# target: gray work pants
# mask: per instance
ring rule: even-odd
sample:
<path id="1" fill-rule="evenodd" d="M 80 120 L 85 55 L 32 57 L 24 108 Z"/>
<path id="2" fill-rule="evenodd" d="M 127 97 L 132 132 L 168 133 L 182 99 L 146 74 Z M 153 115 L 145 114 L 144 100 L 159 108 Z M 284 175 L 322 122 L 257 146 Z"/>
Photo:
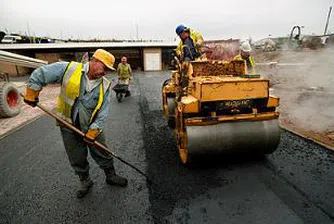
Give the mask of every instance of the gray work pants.
<path id="1" fill-rule="evenodd" d="M 97 147 L 87 144 L 80 135 L 64 127 L 60 127 L 60 129 L 65 148 L 69 159 L 69 161 L 76 174 L 80 175 L 81 174 L 89 172 L 89 164 L 87 158 L 88 152 L 88 148 L 92 157 L 95 161 L 100 167 L 102 169 L 114 169 L 113 162 L 113 158 L 109 156 L 105 153 L 98 150 Z M 102 144 L 105 145 L 105 137 L 103 132 L 95 139 Z"/>

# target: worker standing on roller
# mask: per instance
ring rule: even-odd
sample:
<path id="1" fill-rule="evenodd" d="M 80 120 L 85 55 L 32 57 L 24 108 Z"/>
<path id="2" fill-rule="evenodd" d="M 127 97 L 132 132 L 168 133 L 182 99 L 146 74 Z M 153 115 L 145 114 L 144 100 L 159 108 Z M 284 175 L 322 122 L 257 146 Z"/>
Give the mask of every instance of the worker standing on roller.
<path id="1" fill-rule="evenodd" d="M 92 157 L 95 161 L 105 172 L 107 184 L 123 186 L 127 186 L 127 179 L 116 175 L 112 157 L 98 150 L 98 148 L 92 144 L 95 140 L 105 145 L 105 136 L 103 130 L 105 121 L 108 115 L 110 104 L 110 81 L 104 77 L 109 70 L 115 70 L 113 67 L 115 60 L 114 56 L 110 53 L 102 49 L 97 49 L 89 62 L 84 64 L 75 62 L 59 62 L 43 66 L 35 70 L 28 79 L 26 93 L 24 97 L 24 101 L 31 106 L 36 106 L 40 92 L 45 85 L 56 82 L 61 83 L 61 87 L 56 112 L 59 116 L 86 134 L 84 138 L 71 130 L 59 124 L 62 137 L 67 154 L 71 165 L 75 172 L 79 177 L 80 185 L 76 195 L 80 198 L 84 197 L 89 191 L 93 184 L 89 174 L 89 164 L 87 160 L 88 148 Z"/>
<path id="2" fill-rule="evenodd" d="M 176 33 L 180 38 L 180 40 L 175 52 L 176 52 L 176 55 L 181 62 L 181 76 L 180 80 L 179 85 L 182 89 L 188 85 L 189 79 L 193 72 L 193 68 L 190 61 L 199 60 L 206 57 L 203 54 L 203 46 L 204 42 L 203 38 L 201 34 L 191 29 L 184 26 L 185 25 L 180 25 L 175 29 Z M 181 101 L 181 97 L 187 93 L 183 92 L 176 98 Z"/>
<path id="3" fill-rule="evenodd" d="M 204 42 L 203 38 L 201 34 L 191 29 L 184 26 L 184 25 L 181 25 L 177 26 L 176 31 L 177 34 L 180 38 L 181 39 L 177 47 L 176 52 L 177 56 L 182 60 L 180 61 L 184 61 L 188 60 L 193 61 L 200 58 L 202 56 L 203 52 L 203 46 Z"/>
<path id="4" fill-rule="evenodd" d="M 252 50 L 252 49 L 248 41 L 245 41 L 241 43 L 240 48 L 240 52 L 239 54 L 235 56 L 233 60 L 245 60 L 247 67 L 248 73 L 255 73 L 255 63 L 253 58 L 251 54 Z"/>

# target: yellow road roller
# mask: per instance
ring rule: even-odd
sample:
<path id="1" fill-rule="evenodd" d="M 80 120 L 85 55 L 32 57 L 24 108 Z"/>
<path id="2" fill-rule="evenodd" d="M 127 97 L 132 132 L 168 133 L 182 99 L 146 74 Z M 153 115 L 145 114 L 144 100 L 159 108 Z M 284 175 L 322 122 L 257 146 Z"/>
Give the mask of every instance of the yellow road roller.
<path id="1" fill-rule="evenodd" d="M 209 60 L 204 61 L 178 62 L 176 70 L 171 72 L 171 77 L 162 84 L 162 92 L 163 112 L 168 122 L 168 126 L 174 129 L 178 149 L 181 162 L 185 165 L 190 165 L 195 158 L 210 155 L 223 155 L 244 153 L 251 154 L 270 154 L 277 148 L 280 138 L 280 131 L 278 123 L 279 112 L 277 111 L 280 99 L 269 94 L 269 81 L 258 74 L 248 74 L 245 61 L 232 61 L 228 62 Z"/>

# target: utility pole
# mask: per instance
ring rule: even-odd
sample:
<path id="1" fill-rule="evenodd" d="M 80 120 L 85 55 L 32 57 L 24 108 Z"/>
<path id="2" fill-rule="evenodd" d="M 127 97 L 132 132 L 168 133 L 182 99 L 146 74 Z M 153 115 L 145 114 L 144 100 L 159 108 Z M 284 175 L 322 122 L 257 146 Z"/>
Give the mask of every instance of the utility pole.
<path id="1" fill-rule="evenodd" d="M 30 32 L 30 28 L 29 21 L 27 21 L 27 28 L 28 32 L 29 42 L 32 43 L 31 33 Z"/>
<path id="2" fill-rule="evenodd" d="M 62 42 L 63 40 L 62 28 L 60 31 L 60 38 Z"/>
<path id="3" fill-rule="evenodd" d="M 328 27 L 330 16 L 331 16 L 332 6 L 330 6 L 328 14 L 326 23 L 324 33 L 324 35 L 326 35 Z"/>
<path id="4" fill-rule="evenodd" d="M 136 38 L 137 42 L 139 38 L 138 35 L 138 24 L 136 22 Z"/>

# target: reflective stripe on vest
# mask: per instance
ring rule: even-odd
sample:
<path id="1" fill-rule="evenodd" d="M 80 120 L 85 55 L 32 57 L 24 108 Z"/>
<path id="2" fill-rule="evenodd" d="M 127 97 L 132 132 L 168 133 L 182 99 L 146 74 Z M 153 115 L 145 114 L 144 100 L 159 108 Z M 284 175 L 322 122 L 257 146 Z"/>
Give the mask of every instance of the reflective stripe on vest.
<path id="1" fill-rule="evenodd" d="M 96 114 L 98 111 L 102 106 L 103 100 L 104 100 L 104 96 L 108 89 L 111 85 L 111 82 L 107 79 L 104 76 L 100 85 L 99 97 L 97 105 L 94 110 L 90 118 L 90 123 L 92 123 L 94 119 Z"/>
<path id="2" fill-rule="evenodd" d="M 64 74 L 60 92 L 58 100 L 58 105 L 56 109 L 56 113 L 63 119 L 70 123 L 72 123 L 71 115 L 72 111 L 72 107 L 77 97 L 79 96 L 82 73 L 82 63 L 70 62 L 70 63 Z M 101 107 L 103 102 L 105 92 L 107 91 L 110 84 L 109 80 L 108 80 L 103 77 L 102 81 L 100 85 L 100 91 L 97 105 L 96 105 L 90 119 L 90 123 L 92 122 L 97 112 Z"/>

